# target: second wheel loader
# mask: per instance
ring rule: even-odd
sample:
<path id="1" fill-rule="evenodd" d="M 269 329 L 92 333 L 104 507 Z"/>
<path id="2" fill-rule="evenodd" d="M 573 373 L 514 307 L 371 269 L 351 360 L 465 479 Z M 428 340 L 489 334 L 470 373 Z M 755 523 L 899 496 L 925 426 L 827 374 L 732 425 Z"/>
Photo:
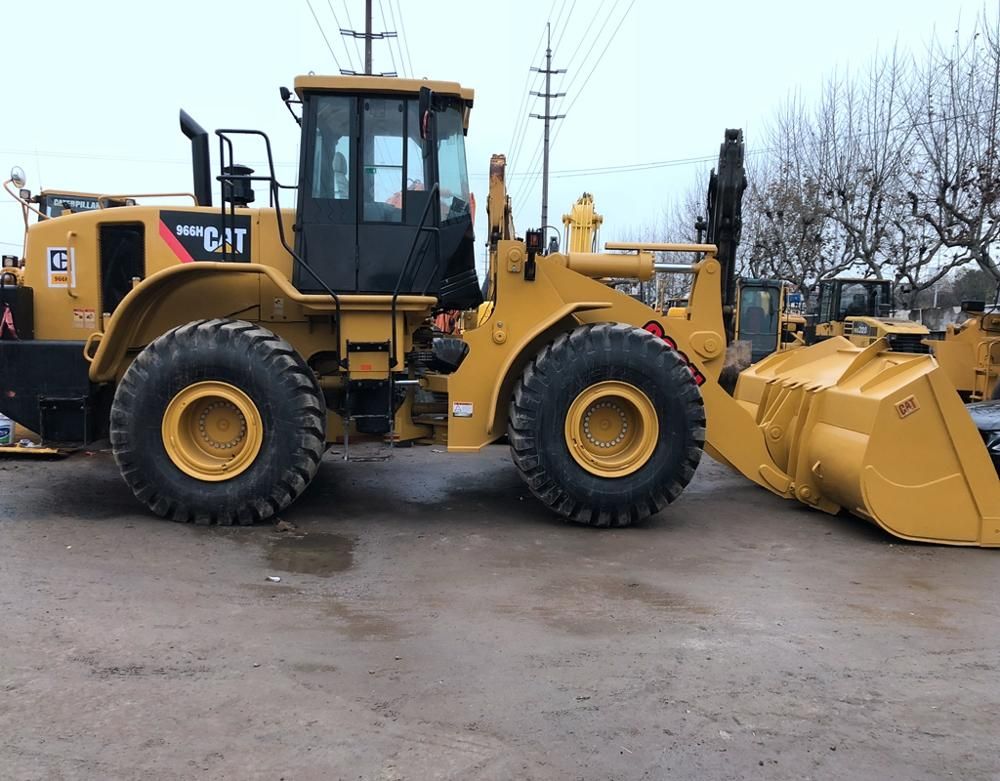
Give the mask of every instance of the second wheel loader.
<path id="1" fill-rule="evenodd" d="M 193 146 L 194 193 L 188 206 L 130 206 L 66 215 L 30 226 L 18 287 L 23 330 L 34 338 L 0 340 L 0 411 L 51 440 L 88 440 L 108 434 L 122 475 L 139 500 L 157 514 L 180 521 L 228 524 L 261 521 L 286 508 L 314 478 L 327 443 L 385 442 L 446 441 L 450 452 L 476 451 L 506 434 L 516 468 L 537 499 L 567 519 L 600 526 L 623 526 L 658 512 L 679 495 L 698 467 L 702 449 L 773 493 L 831 513 L 843 508 L 905 538 L 969 545 L 1000 545 L 1000 482 L 972 420 L 930 356 L 898 356 L 877 343 L 861 351 L 842 338 L 790 352 L 791 360 L 742 378 L 736 399 L 717 383 L 726 355 L 734 272 L 726 250 L 739 236 L 738 197 L 744 187 L 742 136 L 728 130 L 712 187 L 716 222 L 707 244 L 607 244 L 608 252 L 544 253 L 541 230 L 514 235 L 501 155 L 490 168 L 488 314 L 477 328 L 475 313 L 483 298 L 474 267 L 473 218 L 464 147 L 474 93 L 454 83 L 370 77 L 329 77 L 301 76 L 282 98 L 302 115 L 297 209 L 283 209 L 272 162 L 262 175 L 236 163 L 233 148 L 249 139 L 261 144 L 270 162 L 270 143 L 261 131 L 219 130 L 221 206 L 214 206 L 207 133 L 182 113 L 182 128 Z M 694 278 L 687 306 L 664 315 L 600 282 L 606 277 L 648 280 L 656 273 L 688 273 Z M 430 326 L 435 312 L 464 310 L 467 329 L 458 336 L 441 335 Z M 655 264 L 652 252 L 698 253 L 697 263 Z M 265 184 L 271 206 L 254 209 L 254 182 Z"/>

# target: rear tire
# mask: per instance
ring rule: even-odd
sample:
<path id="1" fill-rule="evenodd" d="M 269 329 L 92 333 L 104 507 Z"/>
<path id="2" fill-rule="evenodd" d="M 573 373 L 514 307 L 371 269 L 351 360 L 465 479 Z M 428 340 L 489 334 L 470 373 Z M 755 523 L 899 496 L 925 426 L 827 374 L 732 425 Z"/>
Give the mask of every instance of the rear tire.
<path id="1" fill-rule="evenodd" d="M 325 447 L 325 401 L 311 371 L 289 343 L 267 330 L 250 322 L 217 319 L 193 322 L 171 330 L 151 343 L 136 357 L 117 388 L 111 412 L 110 440 L 121 474 L 137 498 L 158 515 L 184 522 L 249 525 L 273 517 L 301 494 L 316 473 Z M 218 430 L 213 434 L 211 421 L 216 420 Z"/>
<path id="2" fill-rule="evenodd" d="M 704 445 L 705 417 L 701 394 L 688 367 L 665 342 L 649 332 L 623 324 L 600 324 L 581 327 L 560 336 L 527 366 L 514 391 L 509 413 L 508 430 L 513 461 L 533 494 L 554 511 L 571 521 L 594 526 L 626 526 L 657 512 L 678 497 L 695 472 Z"/>

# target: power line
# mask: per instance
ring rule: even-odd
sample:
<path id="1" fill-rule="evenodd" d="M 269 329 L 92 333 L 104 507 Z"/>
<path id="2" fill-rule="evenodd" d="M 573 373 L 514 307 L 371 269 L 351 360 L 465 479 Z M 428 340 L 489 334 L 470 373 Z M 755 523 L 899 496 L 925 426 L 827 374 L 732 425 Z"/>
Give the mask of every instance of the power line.
<path id="1" fill-rule="evenodd" d="M 399 55 L 400 65 L 400 69 L 407 78 L 412 78 L 412 70 L 407 69 L 400 40 L 402 36 L 403 32 L 401 24 L 397 26 L 396 18 L 392 0 L 388 0 L 389 11 L 392 29 L 397 29 L 400 33 L 395 40 L 395 44 Z M 381 0 L 380 1 L 381 8 Z M 390 47 L 391 50 L 391 42 Z"/>
<path id="2" fill-rule="evenodd" d="M 598 58 L 584 80 L 584 85 L 588 84 L 592 75 L 596 70 L 605 55 L 635 3 L 635 0 L 631 0 L 630 4 L 615 28 Z M 570 103 L 569 107 L 565 110 L 566 115 L 570 112 L 580 96 L 585 92 L 582 87 L 573 98 Z M 558 137 L 558 129 L 555 136 Z M 556 142 L 554 137 L 553 144 Z"/>
<path id="3" fill-rule="evenodd" d="M 307 5 L 324 40 L 339 72 L 344 70 L 341 67 L 334 51 L 318 18 L 310 0 L 306 0 Z"/>
<path id="4" fill-rule="evenodd" d="M 402 36 L 406 54 L 406 58 L 409 71 L 411 77 L 415 77 L 415 73 L 413 69 L 407 37 L 404 33 Z M 402 34 L 405 26 L 400 0 L 396 0 L 399 19 L 399 29 Z M 390 0 L 391 5 L 392 0 Z"/>
<path id="5" fill-rule="evenodd" d="M 532 91 L 532 95 L 544 98 L 544 114 L 529 114 L 533 118 L 544 120 L 543 141 L 543 169 L 541 219 L 541 225 L 544 231 L 548 223 L 548 193 L 550 121 L 564 118 L 565 114 L 551 114 L 551 99 L 562 97 L 565 93 L 551 93 L 551 75 L 565 73 L 565 69 L 552 69 L 551 27 L 547 23 L 547 40 L 544 68 L 531 68 L 535 71 L 545 76 L 545 92 Z"/>
<path id="6" fill-rule="evenodd" d="M 353 24 L 351 20 L 349 9 L 346 0 L 342 0 L 343 7 L 345 12 L 345 16 L 349 28 L 353 28 Z M 358 39 L 354 37 L 354 44 L 359 63 L 363 62 L 363 57 Z M 337 27 L 340 28 L 339 22 Z"/>
<path id="7" fill-rule="evenodd" d="M 526 79 L 524 92 L 521 106 L 518 111 L 518 119 L 515 125 L 516 140 L 512 140 L 510 156 L 510 167 L 512 171 L 516 166 L 516 161 L 520 159 L 522 149 L 527 135 L 527 131 L 530 125 L 527 107 L 527 103 L 530 98 L 531 92 L 527 87 L 537 88 L 542 77 L 539 73 L 535 72 L 535 83 L 529 83 L 533 72 L 529 67 L 528 79 Z"/>
<path id="8" fill-rule="evenodd" d="M 331 0 L 327 0 L 327 3 L 333 17 L 336 27 L 342 34 L 343 29 L 340 23 L 335 10 L 334 9 Z M 346 41 L 342 39 L 347 57 L 348 63 L 351 69 L 354 69 L 353 58 L 352 60 L 350 48 L 347 45 Z M 345 8 L 346 10 L 346 3 Z"/>
<path id="9" fill-rule="evenodd" d="M 576 70 L 569 84 L 564 91 L 569 93 L 578 80 L 584 66 L 601 36 L 602 32 L 607 26 L 618 7 L 617 1 L 610 7 L 603 23 L 598 30 L 590 44 L 580 64 L 580 68 Z M 529 159 L 528 172 L 533 171 L 538 164 L 542 149 L 542 139 L 539 140 Z M 531 189 L 531 179 L 522 180 L 522 185 L 515 198 L 515 203 Z M 578 53 L 583 50 L 583 43 L 577 49 L 567 65 L 568 71 L 576 60 Z M 595 13 L 581 41 L 586 41 L 588 34 L 599 14 Z"/>
<path id="10" fill-rule="evenodd" d="M 519 147 L 528 123 L 528 118 L 526 114 L 527 102 L 529 98 L 528 89 L 532 74 L 530 66 L 525 75 L 525 80 L 522 89 L 522 97 L 518 108 L 515 114 L 516 120 L 508 146 L 511 169 L 519 152 Z M 545 33 L 544 28 L 541 33 L 531 56 L 530 62 L 534 63 L 537 59 Z M 552 6 L 553 8 L 556 0 L 553 0 Z"/>
<path id="11" fill-rule="evenodd" d="M 589 83 L 592 76 L 603 59 L 611 44 L 615 39 L 622 25 L 635 4 L 635 0 L 631 0 L 625 12 L 620 19 L 612 32 L 600 54 L 584 80 L 583 85 L 579 91 L 573 97 L 568 107 L 564 112 L 564 116 L 568 115 L 579 98 L 583 94 L 585 86 Z M 562 125 L 559 125 L 550 145 L 554 147 L 555 143 L 558 138 Z M 533 179 L 529 177 L 524 180 L 524 187 L 530 187 Z M 571 80 L 571 87 L 575 80 Z M 536 178 L 539 173 L 535 173 Z M 536 164 L 533 162 L 532 167 Z"/>
<path id="12" fill-rule="evenodd" d="M 394 74 L 402 68 L 397 68 L 395 56 L 393 52 L 391 38 L 388 47 Z M 382 0 L 378 0 L 379 8 L 383 23 L 384 28 L 388 29 L 388 20 L 384 10 Z"/>
<path id="13" fill-rule="evenodd" d="M 384 72 L 377 74 L 373 74 L 373 60 L 372 43 L 376 40 L 384 40 L 397 37 L 397 33 L 393 31 L 373 32 L 372 25 L 373 20 L 372 5 L 372 0 L 365 0 L 365 25 L 364 32 L 359 32 L 352 29 L 340 28 L 341 35 L 364 40 L 364 75 L 376 75 L 386 77 L 394 77 L 398 75 L 396 71 Z M 360 75 L 353 71 L 341 71 L 346 75 Z M 390 54 L 392 54 L 391 43 L 389 44 Z M 385 20 L 385 15 L 383 11 L 383 20 Z"/>
<path id="14" fill-rule="evenodd" d="M 572 19 L 576 4 L 576 0 L 573 0 L 571 6 L 561 33 L 556 41 L 554 49 L 558 50 L 569 25 L 570 20 Z M 595 13 L 594 17 L 596 17 Z"/>

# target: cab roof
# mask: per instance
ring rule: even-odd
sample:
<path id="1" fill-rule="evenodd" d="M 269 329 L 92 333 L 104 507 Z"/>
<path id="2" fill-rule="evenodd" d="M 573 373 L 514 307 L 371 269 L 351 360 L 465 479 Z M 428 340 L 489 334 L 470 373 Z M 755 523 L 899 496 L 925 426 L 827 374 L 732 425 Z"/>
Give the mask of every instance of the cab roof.
<path id="1" fill-rule="evenodd" d="M 294 90 L 301 100 L 305 91 L 324 91 L 360 93 L 418 93 L 422 87 L 426 87 L 439 94 L 456 97 L 471 105 L 474 98 L 474 89 L 466 88 L 455 82 L 364 75 L 334 76 L 309 75 L 295 77 Z"/>

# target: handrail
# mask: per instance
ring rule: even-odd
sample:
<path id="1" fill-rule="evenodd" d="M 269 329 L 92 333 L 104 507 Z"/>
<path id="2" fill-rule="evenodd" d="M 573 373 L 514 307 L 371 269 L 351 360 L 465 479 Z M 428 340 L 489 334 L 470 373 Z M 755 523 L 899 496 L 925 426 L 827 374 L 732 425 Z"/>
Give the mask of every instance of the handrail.
<path id="1" fill-rule="evenodd" d="M 294 187 L 282 185 L 277 181 L 273 156 L 269 138 L 263 131 L 240 129 L 219 129 L 215 131 L 220 140 L 220 167 L 225 169 L 225 151 L 228 146 L 230 167 L 234 164 L 233 145 L 232 141 L 226 134 L 259 136 L 264 141 L 267 157 L 269 177 L 220 173 L 217 179 L 220 183 L 240 180 L 251 181 L 268 181 L 270 185 L 270 196 L 273 201 L 280 243 L 298 266 L 306 271 L 313 279 L 334 301 L 336 325 L 335 329 L 338 359 L 342 365 L 345 359 L 340 356 L 341 348 L 341 311 L 340 298 L 311 267 L 288 243 L 286 238 L 279 199 L 280 189 L 295 189 Z M 221 205 L 222 225 L 224 231 L 226 220 L 226 200 L 223 196 Z M 231 215 L 235 224 L 235 204 L 231 204 Z"/>
<path id="2" fill-rule="evenodd" d="M 67 277 L 66 284 L 67 295 L 71 298 L 79 298 L 75 291 L 75 276 L 76 272 L 75 263 L 75 253 L 77 232 L 72 230 L 67 232 L 66 237 L 66 273 Z"/>
<path id="3" fill-rule="evenodd" d="M 106 201 L 131 199 L 140 198 L 155 198 L 180 197 L 191 198 L 197 207 L 197 200 L 193 193 L 185 192 L 170 192 L 168 193 L 142 193 L 112 194 L 102 194 L 97 196 L 98 207 L 101 209 L 108 208 L 105 203 Z"/>
<path id="4" fill-rule="evenodd" d="M 391 309 L 391 340 L 390 369 L 394 368 L 397 364 L 396 321 L 396 305 L 400 294 L 400 290 L 413 259 L 413 255 L 420 237 L 426 229 L 437 233 L 438 253 L 440 257 L 440 229 L 437 225 L 429 228 L 425 225 L 427 218 L 431 213 L 430 208 L 432 204 L 438 203 L 439 199 L 440 185 L 436 182 L 428 192 L 428 198 L 413 238 L 406 260 L 398 278 L 393 294 Z M 414 273 L 419 270 L 423 262 L 421 261 Z"/>

